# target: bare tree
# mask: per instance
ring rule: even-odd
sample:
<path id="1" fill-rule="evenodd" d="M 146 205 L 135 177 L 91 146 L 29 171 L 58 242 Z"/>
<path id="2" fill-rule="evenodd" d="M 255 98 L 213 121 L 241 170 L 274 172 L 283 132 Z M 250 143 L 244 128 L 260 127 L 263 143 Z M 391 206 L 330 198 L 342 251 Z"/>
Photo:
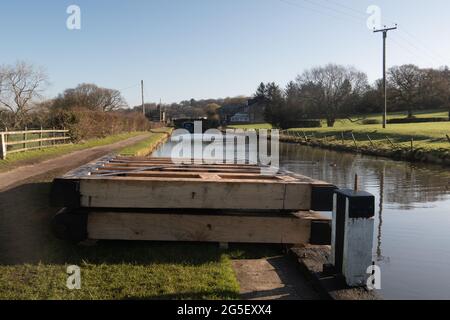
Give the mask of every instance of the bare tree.
<path id="1" fill-rule="evenodd" d="M 329 64 L 323 67 L 312 68 L 296 78 L 300 95 L 305 104 L 309 105 L 317 114 L 326 118 L 328 127 L 333 127 L 336 120 L 340 117 L 346 117 L 352 112 L 351 107 L 354 103 L 354 99 L 359 97 L 368 89 L 368 82 L 366 74 L 353 68 L 334 64 Z"/>
<path id="2" fill-rule="evenodd" d="M 393 95 L 393 98 L 408 111 L 408 117 L 413 118 L 413 110 L 416 108 L 420 98 L 420 89 L 424 73 L 420 68 L 411 64 L 392 67 L 388 72 L 388 84 Z"/>
<path id="3" fill-rule="evenodd" d="M 43 70 L 25 62 L 18 62 L 12 66 L 0 66 L 0 109 L 7 112 L 10 116 L 10 126 L 17 127 L 25 125 L 26 119 L 28 113 L 47 85 L 48 84 L 47 75 Z"/>
<path id="4" fill-rule="evenodd" d="M 76 88 L 64 90 L 66 91 L 56 99 L 54 103 L 55 107 L 68 108 L 76 107 L 99 111 L 107 112 L 117 110 L 126 106 L 126 103 L 121 94 L 120 91 L 112 89 L 102 88 L 94 84 L 84 84 L 79 84 Z"/>

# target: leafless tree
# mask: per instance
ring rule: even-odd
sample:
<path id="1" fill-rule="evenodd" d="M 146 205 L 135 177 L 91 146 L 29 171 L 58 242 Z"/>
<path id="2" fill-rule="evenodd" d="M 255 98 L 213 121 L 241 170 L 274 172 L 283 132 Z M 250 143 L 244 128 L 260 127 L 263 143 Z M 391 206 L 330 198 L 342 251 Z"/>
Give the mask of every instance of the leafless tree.
<path id="1" fill-rule="evenodd" d="M 18 127 L 24 125 L 28 113 L 45 88 L 48 84 L 47 75 L 43 70 L 25 62 L 18 62 L 14 65 L 0 66 L 0 109 L 9 114 L 10 127 Z"/>
<path id="2" fill-rule="evenodd" d="M 120 91 L 112 89 L 102 88 L 94 84 L 85 84 L 85 83 L 77 86 L 76 88 L 68 89 L 56 99 L 54 104 L 56 107 L 69 108 L 78 107 L 92 110 L 108 112 L 117 110 L 126 106 L 126 103 L 121 94 Z"/>
<path id="3" fill-rule="evenodd" d="M 393 97 L 398 103 L 402 105 L 407 109 L 409 118 L 413 118 L 413 110 L 415 110 L 420 99 L 420 89 L 423 78 L 425 74 L 420 68 L 409 63 L 408 65 L 396 66 L 389 69 L 388 74 L 388 84 Z"/>
<path id="4" fill-rule="evenodd" d="M 304 72 L 303 74 L 297 77 L 297 84 L 300 90 L 300 95 L 305 103 L 315 110 L 316 113 L 326 118 L 328 127 L 334 126 L 335 121 L 340 117 L 346 117 L 351 112 L 350 108 L 354 99 L 361 95 L 368 87 L 368 82 L 366 74 L 352 67 L 347 67 L 334 64 L 329 64 L 323 67 L 316 67 Z"/>

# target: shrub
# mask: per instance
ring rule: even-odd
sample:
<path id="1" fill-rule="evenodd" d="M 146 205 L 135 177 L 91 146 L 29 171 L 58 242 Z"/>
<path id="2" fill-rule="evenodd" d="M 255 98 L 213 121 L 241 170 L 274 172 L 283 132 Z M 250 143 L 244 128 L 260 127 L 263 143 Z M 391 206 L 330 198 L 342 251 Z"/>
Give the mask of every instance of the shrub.
<path id="1" fill-rule="evenodd" d="M 78 141 L 95 138 L 102 138 L 111 135 L 125 132 L 140 131 L 145 131 L 151 129 L 151 124 L 142 114 L 134 112 L 108 112 L 94 111 L 82 108 L 75 108 L 66 110 L 60 109 L 52 111 L 49 120 L 49 127 L 62 128 L 67 128 L 73 141 Z"/>
<path id="2" fill-rule="evenodd" d="M 296 120 L 292 121 L 287 121 L 285 124 L 284 122 L 282 127 L 283 129 L 294 128 L 318 128 L 322 127 L 322 125 L 321 120 Z"/>
<path id="3" fill-rule="evenodd" d="M 364 125 L 372 125 L 381 124 L 381 121 L 376 119 L 365 119 L 360 122 Z"/>
<path id="4" fill-rule="evenodd" d="M 389 119 L 387 122 L 390 124 L 398 124 L 417 123 L 437 122 L 445 122 L 450 120 L 447 118 L 436 118 L 438 117 L 432 118 L 417 118 L 413 117 L 411 118 L 405 118 Z"/>

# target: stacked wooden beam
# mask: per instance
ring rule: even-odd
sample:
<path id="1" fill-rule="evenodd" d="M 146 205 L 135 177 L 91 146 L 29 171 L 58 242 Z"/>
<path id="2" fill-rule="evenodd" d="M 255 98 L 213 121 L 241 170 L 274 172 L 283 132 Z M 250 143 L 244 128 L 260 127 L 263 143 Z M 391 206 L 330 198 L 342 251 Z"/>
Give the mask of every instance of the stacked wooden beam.
<path id="1" fill-rule="evenodd" d="M 264 174 L 261 166 L 250 164 L 213 164 L 204 162 L 185 164 L 176 163 L 167 158 L 124 157 L 106 157 L 69 173 L 54 181 L 52 195 L 55 205 L 66 208 L 55 221 L 60 230 L 72 230 L 78 241 L 82 238 L 129 240 L 186 241 L 284 243 L 310 243 L 312 226 L 324 229 L 324 220 L 312 211 L 332 210 L 332 194 L 335 188 L 330 184 L 288 172 L 281 172 L 275 175 Z M 87 227 L 79 232 L 74 230 L 85 223 Z M 59 232 L 60 237 L 71 238 L 66 235 Z M 79 221 L 72 227 L 70 221 Z"/>

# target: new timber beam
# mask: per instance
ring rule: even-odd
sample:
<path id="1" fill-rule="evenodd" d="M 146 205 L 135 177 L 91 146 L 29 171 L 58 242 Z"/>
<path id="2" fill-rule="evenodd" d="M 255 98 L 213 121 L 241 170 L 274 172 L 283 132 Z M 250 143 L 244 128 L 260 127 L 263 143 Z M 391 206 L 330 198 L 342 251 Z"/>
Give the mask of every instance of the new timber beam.
<path id="1" fill-rule="evenodd" d="M 179 211 L 167 212 L 140 212 L 108 211 L 72 212 L 68 210 L 63 210 L 54 219 L 53 228 L 58 238 L 72 241 L 95 240 L 157 241 L 207 242 L 230 243 L 294 244 L 312 244 L 318 242 L 330 244 L 331 232 L 331 222 L 315 213 L 301 212 L 293 214 L 275 215 L 263 215 L 256 213 L 230 212 L 184 213 Z M 319 224 L 328 226 L 319 230 L 313 226 Z"/>
<path id="2" fill-rule="evenodd" d="M 163 178 L 154 178 L 150 181 L 144 178 L 119 177 L 104 179 L 84 179 L 80 180 L 81 207 L 88 208 L 119 208 L 160 209 L 168 208 L 179 209 L 212 209 L 235 210 L 286 210 L 293 211 L 310 209 L 311 185 L 305 184 L 262 183 L 251 180 L 230 181 L 222 182 L 218 180 L 206 180 L 180 179 L 174 180 Z"/>
<path id="3" fill-rule="evenodd" d="M 282 171 L 274 175 L 264 174 L 263 167 L 256 165 L 195 163 L 188 165 L 173 163 L 170 159 L 162 158 L 126 158 L 106 157 L 75 170 L 60 178 L 53 180 L 52 198 L 54 206 L 75 208 L 146 209 L 212 209 L 235 210 L 286 211 L 332 211 L 332 197 L 335 187 L 327 183 L 289 172 Z"/>

